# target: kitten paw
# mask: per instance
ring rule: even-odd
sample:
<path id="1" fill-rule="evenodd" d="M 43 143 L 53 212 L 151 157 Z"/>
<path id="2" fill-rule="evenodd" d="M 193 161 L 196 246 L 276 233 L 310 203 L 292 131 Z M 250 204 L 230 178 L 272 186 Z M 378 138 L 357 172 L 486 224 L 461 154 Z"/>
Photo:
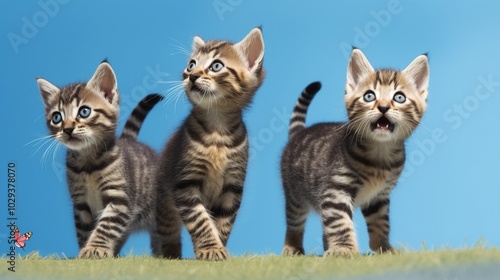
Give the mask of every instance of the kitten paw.
<path id="1" fill-rule="evenodd" d="M 378 254 L 392 254 L 398 252 L 393 247 L 389 246 L 386 246 L 382 247 L 378 247 L 378 249 L 374 250 L 373 251 Z"/>
<path id="2" fill-rule="evenodd" d="M 351 257 L 355 255 L 358 255 L 359 253 L 357 249 L 353 249 L 346 247 L 334 247 L 336 248 L 329 249 L 326 251 L 325 251 L 323 256 L 326 257 Z"/>
<path id="3" fill-rule="evenodd" d="M 225 247 L 218 247 L 214 248 L 202 249 L 195 251 L 196 259 L 200 260 L 215 261 L 221 261 L 225 260 L 229 257 L 229 253 Z"/>
<path id="4" fill-rule="evenodd" d="M 161 257 L 167 259 L 181 259 L 181 254 L 182 248 L 180 243 L 172 244 L 174 243 L 171 244 L 163 245 L 161 249 L 156 252 L 154 252 L 154 256 L 157 257 Z"/>
<path id="5" fill-rule="evenodd" d="M 388 241 L 381 241 L 374 239 L 376 240 L 370 240 L 370 249 L 374 252 L 379 254 L 384 253 L 395 253 L 395 249 L 390 245 Z"/>
<path id="6" fill-rule="evenodd" d="M 282 256 L 293 256 L 304 255 L 304 249 L 302 248 L 298 248 L 293 246 L 287 245 L 285 244 L 282 251 Z"/>
<path id="7" fill-rule="evenodd" d="M 89 247 L 84 247 L 80 252 L 78 258 L 87 259 L 101 259 L 113 257 L 113 251 L 110 249 L 103 248 L 99 247 L 95 247 L 87 246 Z"/>

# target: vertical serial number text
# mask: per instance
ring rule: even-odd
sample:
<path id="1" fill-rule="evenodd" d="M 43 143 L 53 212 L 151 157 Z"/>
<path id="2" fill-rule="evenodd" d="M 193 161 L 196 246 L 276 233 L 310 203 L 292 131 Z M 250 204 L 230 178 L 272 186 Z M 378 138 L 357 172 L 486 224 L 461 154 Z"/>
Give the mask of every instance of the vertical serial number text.
<path id="1" fill-rule="evenodd" d="M 16 171 L 15 167 L 16 167 L 15 163 L 11 162 L 9 163 L 8 164 L 8 194 L 7 199 L 8 199 L 7 203 L 8 209 L 8 219 L 15 219 L 16 203 Z"/>

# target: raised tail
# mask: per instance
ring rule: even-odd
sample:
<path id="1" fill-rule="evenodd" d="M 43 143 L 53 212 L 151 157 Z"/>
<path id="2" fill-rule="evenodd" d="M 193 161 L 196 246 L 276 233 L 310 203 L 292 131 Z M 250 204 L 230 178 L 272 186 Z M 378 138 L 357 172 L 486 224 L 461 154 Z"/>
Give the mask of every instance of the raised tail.
<path id="1" fill-rule="evenodd" d="M 122 132 L 121 137 L 127 137 L 137 139 L 140 130 L 143 122 L 146 117 L 151 109 L 159 102 L 164 99 L 162 95 L 156 94 L 150 94 L 143 98 L 134 109 L 128 119 Z"/>
<path id="2" fill-rule="evenodd" d="M 305 125 L 307 109 L 310 103 L 315 95 L 321 88 L 321 82 L 313 82 L 306 87 L 302 92 L 294 108 L 291 118 L 289 126 L 289 139 L 293 138 L 297 133 L 306 128 L 306 123 Z"/>

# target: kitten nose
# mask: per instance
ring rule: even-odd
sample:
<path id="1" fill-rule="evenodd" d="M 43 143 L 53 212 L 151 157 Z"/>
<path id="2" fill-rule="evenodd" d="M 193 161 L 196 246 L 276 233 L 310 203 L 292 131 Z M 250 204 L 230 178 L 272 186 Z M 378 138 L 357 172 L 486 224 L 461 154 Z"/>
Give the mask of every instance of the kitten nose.
<path id="1" fill-rule="evenodd" d="M 189 78 L 191 82 L 195 82 L 200 76 L 201 78 L 201 75 L 197 73 L 192 73 L 194 74 L 190 74 Z"/>
<path id="2" fill-rule="evenodd" d="M 64 127 L 63 132 L 69 135 L 70 136 L 71 136 L 74 129 L 74 127 L 69 127 L 71 128 L 65 128 Z"/>
<path id="3" fill-rule="evenodd" d="M 379 105 L 378 108 L 379 111 L 384 114 L 389 110 L 389 106 L 385 105 Z"/>

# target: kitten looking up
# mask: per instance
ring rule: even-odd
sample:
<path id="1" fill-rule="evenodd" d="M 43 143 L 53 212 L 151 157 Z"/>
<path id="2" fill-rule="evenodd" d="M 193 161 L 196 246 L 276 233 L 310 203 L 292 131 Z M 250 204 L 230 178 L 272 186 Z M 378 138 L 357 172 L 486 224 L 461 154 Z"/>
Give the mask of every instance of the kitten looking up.
<path id="1" fill-rule="evenodd" d="M 264 52 L 264 43 L 261 30 L 255 27 L 242 41 L 235 44 L 228 41 L 210 41 L 206 42 L 199 37 L 194 38 L 191 56 L 183 73 L 183 85 L 189 100 L 193 106 L 191 113 L 169 141 L 162 155 L 158 178 L 159 198 L 157 205 L 157 217 L 159 233 L 162 239 L 162 255 L 167 258 L 179 258 L 181 253 L 180 230 L 183 222 L 190 234 L 193 242 L 196 258 L 200 260 L 225 260 L 228 256 L 226 245 L 241 202 L 248 158 L 248 138 L 242 114 L 244 109 L 248 106 L 264 78 L 263 62 Z"/>

